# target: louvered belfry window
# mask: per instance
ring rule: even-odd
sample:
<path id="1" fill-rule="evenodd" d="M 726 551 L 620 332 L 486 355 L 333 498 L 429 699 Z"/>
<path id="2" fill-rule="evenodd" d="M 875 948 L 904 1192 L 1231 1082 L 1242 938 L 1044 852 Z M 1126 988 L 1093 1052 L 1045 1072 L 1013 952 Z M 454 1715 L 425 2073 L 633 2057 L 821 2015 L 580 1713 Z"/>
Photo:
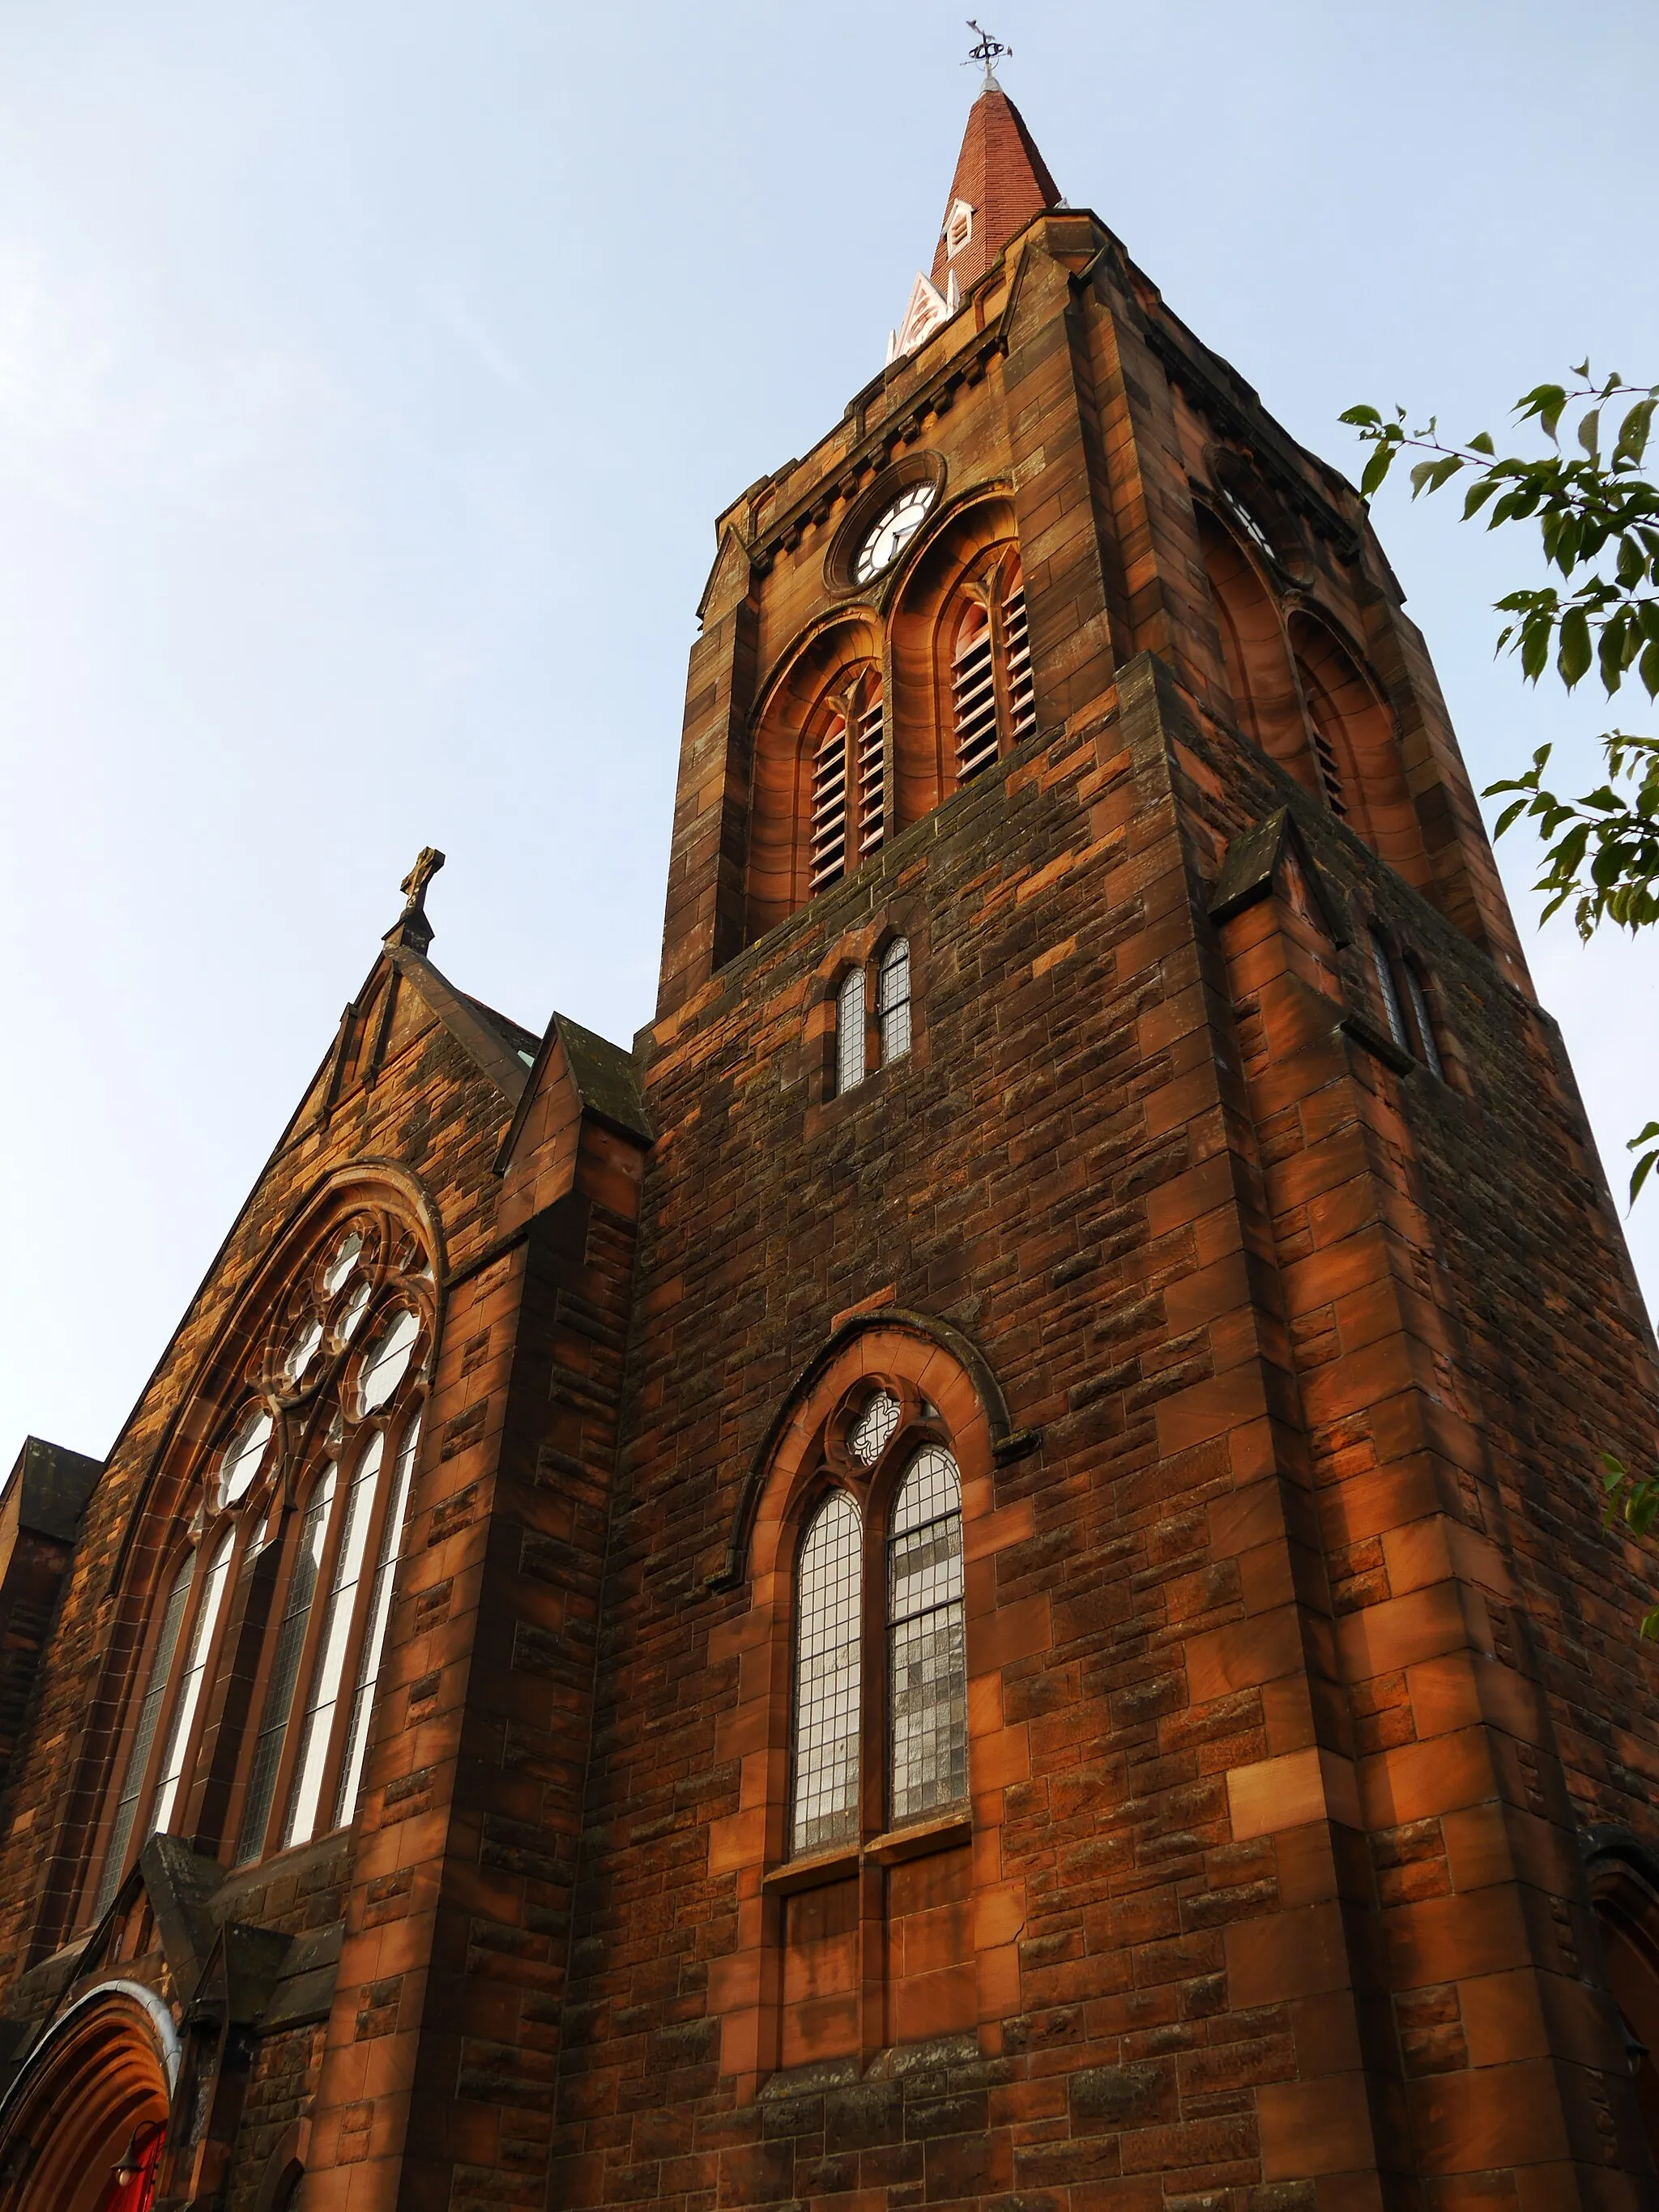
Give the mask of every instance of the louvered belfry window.
<path id="1" fill-rule="evenodd" d="M 951 687 L 957 778 L 963 783 L 998 757 L 998 739 L 995 672 L 992 630 L 986 608 L 971 601 L 960 619 L 951 666 Z"/>
<path id="2" fill-rule="evenodd" d="M 950 670 L 951 709 L 957 781 L 964 784 L 1006 750 L 1036 733 L 1036 714 L 1028 618 L 1021 568 L 1010 556 L 1000 569 L 992 572 L 960 608 L 952 643 Z"/>
<path id="3" fill-rule="evenodd" d="M 872 670 L 860 676 L 833 708 L 831 719 L 812 749 L 808 889 L 812 896 L 839 880 L 883 843 L 886 828 L 884 721 L 881 680 Z"/>

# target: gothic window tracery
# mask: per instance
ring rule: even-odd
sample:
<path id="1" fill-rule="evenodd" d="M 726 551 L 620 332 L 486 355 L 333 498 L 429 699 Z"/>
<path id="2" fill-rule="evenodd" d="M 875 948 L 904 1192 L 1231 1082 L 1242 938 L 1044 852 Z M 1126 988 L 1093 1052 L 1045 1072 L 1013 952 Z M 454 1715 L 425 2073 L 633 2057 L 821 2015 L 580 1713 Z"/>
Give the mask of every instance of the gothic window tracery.
<path id="1" fill-rule="evenodd" d="M 845 1449 L 864 1482 L 860 1495 L 889 1503 L 877 1515 L 877 1565 L 884 1564 L 877 1617 L 886 1654 L 879 1715 L 870 1711 L 864 1669 L 866 1517 L 848 1488 L 832 1488 L 809 1517 L 799 1554 L 796 1600 L 794 1697 L 792 1717 L 790 1850 L 798 1857 L 859 1838 L 865 1820 L 859 1750 L 875 1731 L 887 1744 L 879 1820 L 894 1830 L 966 1804 L 968 1795 L 967 1662 L 961 1481 L 955 1456 L 937 1435 L 917 1437 L 892 1389 L 866 1390 L 844 1418 Z"/>
<path id="2" fill-rule="evenodd" d="M 418 1439 L 434 1335 L 434 1276 L 422 1249 L 387 1216 L 370 1213 L 336 1227 L 252 1328 L 226 1377 L 220 1446 L 202 1459 L 179 1502 L 183 1518 L 194 1496 L 199 1540 L 173 1564 L 120 1756 L 93 1911 L 106 1909 L 143 1838 L 161 1830 L 191 1833 L 199 1849 L 230 1848 L 239 1865 L 348 1823 L 355 1814 Z M 245 1729 L 223 1726 L 224 1683 L 233 1668 L 253 1678 L 255 1695 Z M 222 1837 L 195 1830 L 209 1780 L 210 1802 L 227 1808 Z"/>
<path id="3" fill-rule="evenodd" d="M 809 889 L 812 896 L 837 881 L 881 844 L 885 829 L 884 716 L 881 680 L 877 671 L 865 670 L 841 696 L 825 702 L 826 723 L 812 746 Z"/>

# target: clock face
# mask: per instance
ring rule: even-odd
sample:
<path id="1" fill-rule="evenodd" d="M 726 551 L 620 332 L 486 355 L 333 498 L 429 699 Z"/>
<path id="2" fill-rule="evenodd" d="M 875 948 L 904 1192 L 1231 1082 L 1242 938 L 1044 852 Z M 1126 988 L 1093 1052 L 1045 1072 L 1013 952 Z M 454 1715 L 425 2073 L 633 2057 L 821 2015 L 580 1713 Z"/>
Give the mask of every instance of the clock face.
<path id="1" fill-rule="evenodd" d="M 938 488 L 929 481 L 909 486 L 884 509 L 871 526 L 859 550 L 854 569 L 855 580 L 862 585 L 891 564 L 920 527 L 934 501 Z"/>

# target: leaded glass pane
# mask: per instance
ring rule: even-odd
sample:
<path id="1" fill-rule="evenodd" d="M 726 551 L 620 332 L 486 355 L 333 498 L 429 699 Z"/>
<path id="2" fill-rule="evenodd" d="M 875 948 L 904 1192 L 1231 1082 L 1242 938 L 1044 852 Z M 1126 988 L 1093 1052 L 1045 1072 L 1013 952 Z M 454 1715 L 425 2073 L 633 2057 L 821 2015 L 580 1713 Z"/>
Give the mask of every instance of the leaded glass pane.
<path id="1" fill-rule="evenodd" d="M 857 1837 L 858 1828 L 860 1705 L 861 1674 L 861 1534 L 858 1510 L 846 1492 L 836 1491 L 826 1498 L 811 1523 L 800 1556 L 796 1646 L 792 1850 L 799 1855 Z"/>
<path id="2" fill-rule="evenodd" d="M 358 1395 L 365 1413 L 375 1411 L 390 1399 L 409 1368 L 419 1333 L 419 1318 L 412 1310 L 405 1307 L 398 1310 L 366 1358 L 358 1381 Z"/>
<path id="3" fill-rule="evenodd" d="M 173 1813 L 229 1568 L 234 1531 L 228 1528 L 221 1537 L 206 1574 L 158 1780 L 149 1821 L 149 1833 L 166 1832 Z"/>
<path id="4" fill-rule="evenodd" d="M 968 1795 L 967 1680 L 960 1482 L 953 1456 L 939 1445 L 924 1445 L 908 1471 L 895 1502 L 888 1544 L 891 1820 L 896 1826 L 964 1800 Z"/>
<path id="5" fill-rule="evenodd" d="M 1395 1042 L 1404 1049 L 1410 1049 L 1404 1016 L 1388 950 L 1380 933 L 1375 929 L 1370 931 L 1370 941 L 1374 967 L 1389 1030 Z"/>
<path id="6" fill-rule="evenodd" d="M 883 1065 L 887 1064 L 908 1054 L 911 1043 L 910 960 L 908 939 L 897 939 L 889 946 L 881 961 L 878 979 L 878 1012 Z"/>
<path id="7" fill-rule="evenodd" d="M 1408 959 L 1404 964 L 1407 982 L 1425 1060 L 1432 1073 L 1443 1080 L 1444 1072 L 1424 987 L 1414 965 Z"/>
<path id="8" fill-rule="evenodd" d="M 864 970 L 856 967 L 845 977 L 838 995 L 836 1031 L 836 1091 L 839 1096 L 862 1083 L 866 1072 L 866 998 Z"/>
<path id="9" fill-rule="evenodd" d="M 146 1688 L 134 1733 L 94 1908 L 95 1917 L 100 1917 L 112 1899 L 118 1884 L 138 1799 L 165 1693 L 198 1558 L 193 1551 L 183 1560 L 169 1591 Z"/>
<path id="10" fill-rule="evenodd" d="M 337 1468 L 330 1464 L 317 1482 L 302 1525 L 272 1665 L 260 1729 L 258 1735 L 236 1855 L 238 1865 L 257 1858 L 263 1845 L 307 1626 L 322 1558 L 329 1509 L 336 1488 Z"/>
<path id="11" fill-rule="evenodd" d="M 283 1847 L 307 1840 L 315 1831 L 333 1718 L 340 1692 L 357 1585 L 362 1573 L 375 1480 L 383 1456 L 384 1437 L 377 1432 L 363 1452 L 343 1504 L 344 1520 L 309 1690 L 282 1838 Z"/>
<path id="12" fill-rule="evenodd" d="M 324 1276 L 325 1291 L 331 1297 L 344 1285 L 363 1249 L 364 1239 L 361 1232 L 355 1230 L 348 1232 L 335 1253 Z"/>
<path id="13" fill-rule="evenodd" d="M 333 1825 L 341 1827 L 355 1814 L 360 1789 L 369 1717 L 380 1663 L 420 1427 L 418 1415 L 406 1432 L 394 1468 L 393 1487 L 384 1524 L 357 1678 L 343 1757 Z"/>
<path id="14" fill-rule="evenodd" d="M 873 1466 L 896 1429 L 901 1413 L 898 1401 L 888 1392 L 878 1392 L 865 1404 L 848 1431 L 848 1445 L 854 1456 L 865 1466 Z"/>
<path id="15" fill-rule="evenodd" d="M 256 1477 L 273 1431 L 273 1418 L 264 1409 L 255 1407 L 246 1417 L 228 1446 L 221 1471 L 220 1494 L 223 1504 L 234 1504 L 246 1494 Z"/>

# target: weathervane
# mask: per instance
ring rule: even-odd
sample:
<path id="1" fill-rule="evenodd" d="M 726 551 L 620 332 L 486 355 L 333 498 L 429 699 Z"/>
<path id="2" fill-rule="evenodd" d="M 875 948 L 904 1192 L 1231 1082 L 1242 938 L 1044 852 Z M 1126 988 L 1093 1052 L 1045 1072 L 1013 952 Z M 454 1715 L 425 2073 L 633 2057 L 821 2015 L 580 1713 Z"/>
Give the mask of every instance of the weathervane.
<path id="1" fill-rule="evenodd" d="M 970 48 L 969 59 L 963 65 L 976 62 L 982 63 L 985 74 L 985 88 L 996 88 L 995 62 L 999 56 L 1013 54 L 1012 47 L 984 31 L 975 19 L 968 19 L 968 27 L 975 32 L 979 42 Z"/>

